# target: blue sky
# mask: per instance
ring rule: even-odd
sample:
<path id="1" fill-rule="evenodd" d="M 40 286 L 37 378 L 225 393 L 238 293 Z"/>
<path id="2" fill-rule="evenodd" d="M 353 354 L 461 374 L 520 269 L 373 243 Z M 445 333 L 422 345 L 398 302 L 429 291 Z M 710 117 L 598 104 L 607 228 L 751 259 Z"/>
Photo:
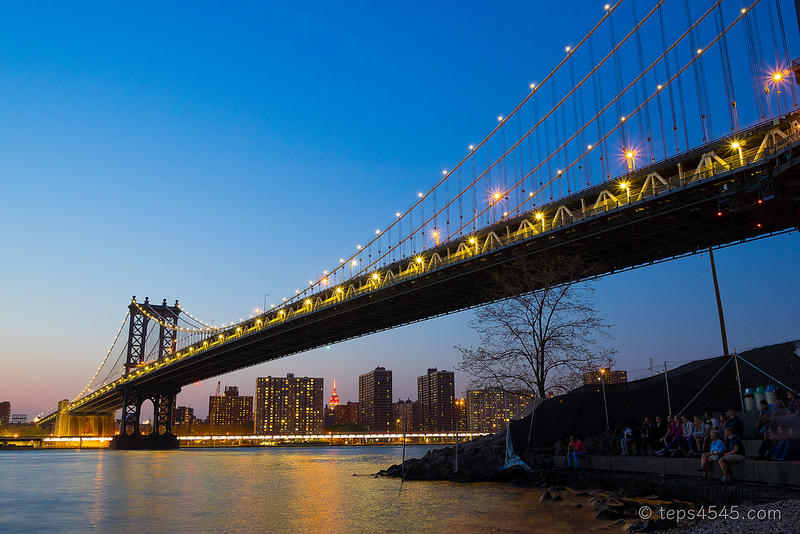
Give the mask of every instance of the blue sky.
<path id="1" fill-rule="evenodd" d="M 247 317 L 266 300 L 274 303 L 337 262 L 408 205 L 489 130 L 527 91 L 602 12 L 602 2 L 442 2 L 433 3 L 311 2 L 303 5 L 199 2 L 118 4 L 94 3 L 3 4 L 0 8 L 0 181 L 3 185 L 0 237 L 4 260 L 0 263 L 0 400 L 11 400 L 14 413 L 38 414 L 81 390 L 104 358 L 132 297 L 177 300 L 192 314 L 216 325 Z M 721 347 L 708 258 L 699 255 L 604 278 L 596 284 L 598 309 L 613 330 L 620 368 L 635 370 L 654 364 L 719 354 Z M 466 324 L 473 314 L 465 312 L 276 361 L 220 378 L 223 384 L 238 385 L 244 394 L 253 394 L 256 376 L 294 374 L 325 377 L 326 397 L 335 378 L 341 400 L 357 400 L 357 375 L 381 365 L 394 370 L 395 397 L 416 398 L 416 377 L 432 366 L 452 369 L 460 356 L 453 346 L 478 342 Z M 742 349 L 800 337 L 796 318 L 800 241 L 796 233 L 720 250 L 716 257 L 731 347 Z M 178 403 L 194 405 L 203 416 L 217 380 L 184 388 Z M 796 20 L 791 2 L 784 2 L 791 57 L 799 56 Z M 457 390 L 465 390 L 466 376 L 457 374 Z"/>

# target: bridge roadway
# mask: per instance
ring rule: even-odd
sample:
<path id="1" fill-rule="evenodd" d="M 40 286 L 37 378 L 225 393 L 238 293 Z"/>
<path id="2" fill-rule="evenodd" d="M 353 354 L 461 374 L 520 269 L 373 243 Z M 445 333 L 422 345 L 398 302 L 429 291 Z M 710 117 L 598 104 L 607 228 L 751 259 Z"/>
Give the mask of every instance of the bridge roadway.
<path id="1" fill-rule="evenodd" d="M 741 242 L 800 227 L 800 113 L 794 113 L 717 141 L 525 213 L 505 219 L 473 234 L 462 236 L 423 253 L 331 287 L 303 301 L 292 303 L 231 327 L 164 360 L 146 364 L 128 376 L 70 403 L 70 413 L 95 413 L 120 409 L 122 385 L 145 391 L 177 387 L 322 346 L 480 305 L 492 298 L 484 290 L 492 272 L 518 257 L 553 251 L 580 252 L 596 265 L 592 277 L 702 251 L 710 247 Z"/>

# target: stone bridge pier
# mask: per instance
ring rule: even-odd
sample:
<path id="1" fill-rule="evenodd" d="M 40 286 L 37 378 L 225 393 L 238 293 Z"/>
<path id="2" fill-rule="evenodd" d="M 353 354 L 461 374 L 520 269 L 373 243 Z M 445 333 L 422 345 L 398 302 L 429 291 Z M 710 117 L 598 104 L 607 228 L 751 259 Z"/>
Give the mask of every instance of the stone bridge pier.
<path id="1" fill-rule="evenodd" d="M 67 410 L 70 401 L 66 400 L 59 401 L 58 410 L 53 431 L 54 435 L 59 437 L 76 436 L 92 436 L 103 437 L 114 436 L 115 432 L 115 423 L 114 412 L 90 413 L 74 413 Z"/>

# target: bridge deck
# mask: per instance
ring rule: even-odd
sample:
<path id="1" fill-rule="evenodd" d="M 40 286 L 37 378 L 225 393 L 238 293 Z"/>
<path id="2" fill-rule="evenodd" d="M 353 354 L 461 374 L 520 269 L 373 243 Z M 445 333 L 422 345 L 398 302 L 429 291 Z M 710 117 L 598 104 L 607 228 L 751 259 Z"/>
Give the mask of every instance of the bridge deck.
<path id="1" fill-rule="evenodd" d="M 118 409 L 121 405 L 120 387 L 133 387 L 143 390 L 176 387 L 329 344 L 480 305 L 490 298 L 483 290 L 493 271 L 519 257 L 550 251 L 580 252 L 597 267 L 590 275 L 597 276 L 792 229 L 800 226 L 800 149 L 800 128 L 796 114 L 785 117 L 781 124 L 764 123 L 735 136 L 748 150 L 735 151 L 731 147 L 732 136 L 715 142 L 523 214 L 504 219 L 490 227 L 317 293 L 304 301 L 291 304 L 218 332 L 213 338 L 180 350 L 177 354 L 141 367 L 129 376 L 89 394 L 70 405 L 70 411 L 93 413 Z"/>

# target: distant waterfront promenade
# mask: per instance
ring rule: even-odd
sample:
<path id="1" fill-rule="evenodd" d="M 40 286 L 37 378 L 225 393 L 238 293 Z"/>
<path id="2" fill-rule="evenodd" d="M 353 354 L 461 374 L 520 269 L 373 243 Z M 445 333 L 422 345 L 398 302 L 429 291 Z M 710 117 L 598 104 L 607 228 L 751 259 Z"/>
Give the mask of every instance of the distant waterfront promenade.
<path id="1" fill-rule="evenodd" d="M 366 445 L 402 445 L 404 441 L 408 445 L 435 445 L 459 443 L 487 434 L 485 433 L 411 433 L 385 433 L 350 432 L 344 433 L 259 435 L 235 435 L 177 436 L 182 447 L 282 446 L 292 445 L 368 446 Z M 82 436 L 63 437 L 45 436 L 0 436 L 0 449 L 22 449 L 31 448 L 54 449 L 77 448 L 108 448 L 112 437 Z"/>

